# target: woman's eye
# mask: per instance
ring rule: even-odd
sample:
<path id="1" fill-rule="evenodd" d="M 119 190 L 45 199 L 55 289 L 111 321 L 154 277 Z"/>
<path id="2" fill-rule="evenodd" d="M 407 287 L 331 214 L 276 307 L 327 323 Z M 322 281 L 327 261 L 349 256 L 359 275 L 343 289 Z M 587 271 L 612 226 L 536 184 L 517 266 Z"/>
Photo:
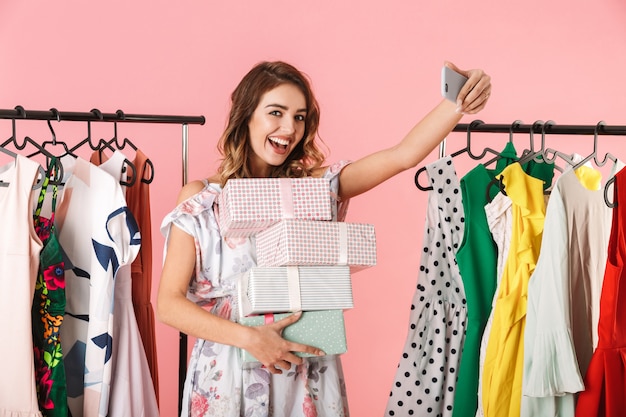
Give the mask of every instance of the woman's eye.
<path id="1" fill-rule="evenodd" d="M 298 121 L 305 121 L 305 116 L 303 115 L 296 115 L 295 119 Z"/>
<path id="2" fill-rule="evenodd" d="M 278 110 L 274 110 L 270 112 L 270 115 L 277 116 L 281 116 L 282 113 Z"/>

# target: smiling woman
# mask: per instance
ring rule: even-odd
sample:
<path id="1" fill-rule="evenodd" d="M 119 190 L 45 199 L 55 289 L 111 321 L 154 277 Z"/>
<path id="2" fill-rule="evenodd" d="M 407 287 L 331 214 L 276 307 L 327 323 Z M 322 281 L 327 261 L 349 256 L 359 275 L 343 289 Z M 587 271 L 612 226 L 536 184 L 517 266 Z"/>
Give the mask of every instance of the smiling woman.
<path id="1" fill-rule="evenodd" d="M 224 236 L 218 225 L 219 197 L 228 180 L 239 178 L 291 178 L 314 177 L 328 179 L 333 221 L 344 221 L 349 199 L 374 187 L 398 173 L 416 165 L 452 130 L 461 117 L 461 112 L 475 113 L 486 105 L 485 92 L 491 91 L 490 77 L 481 70 L 462 71 L 448 64 L 469 78 L 458 96 L 458 104 L 444 99 L 397 144 L 355 161 L 324 165 L 324 156 L 316 144 L 319 109 L 306 77 L 294 67 L 284 62 L 261 62 L 242 79 L 232 95 L 232 106 L 228 124 L 219 144 L 223 159 L 217 173 L 206 179 L 192 182 L 184 186 L 179 196 L 178 205 L 163 221 L 162 230 L 166 237 L 166 252 L 157 301 L 157 312 L 161 321 L 197 338 L 190 360 L 183 396 L 182 416 L 244 415 L 319 416 L 349 416 L 344 377 L 339 355 L 327 355 L 319 348 L 283 339 L 283 330 L 300 319 L 301 314 L 294 314 L 280 320 L 253 327 L 243 326 L 236 300 L 240 273 L 257 265 L 255 239 Z M 244 365 L 239 349 L 244 350 L 264 366 L 251 368 Z"/>
<path id="2" fill-rule="evenodd" d="M 283 84 L 264 94 L 259 104 L 253 114 L 248 125 L 249 129 L 250 143 L 253 153 L 250 163 L 253 176 L 260 177 L 268 177 L 272 166 L 279 166 L 283 164 L 291 152 L 300 142 L 303 138 L 305 131 L 306 104 L 304 95 L 300 89 L 292 84 Z"/>

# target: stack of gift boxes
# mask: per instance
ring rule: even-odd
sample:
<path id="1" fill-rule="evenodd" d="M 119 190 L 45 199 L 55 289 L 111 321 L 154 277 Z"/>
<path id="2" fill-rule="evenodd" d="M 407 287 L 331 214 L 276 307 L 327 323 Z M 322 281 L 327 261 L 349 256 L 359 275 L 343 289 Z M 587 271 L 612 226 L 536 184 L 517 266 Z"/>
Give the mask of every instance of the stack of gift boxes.
<path id="1" fill-rule="evenodd" d="M 279 320 L 297 311 L 304 312 L 298 321 L 284 329 L 282 337 L 292 341 L 320 348 L 328 355 L 345 353 L 347 349 L 343 312 L 353 307 L 351 273 L 376 264 L 376 243 L 373 225 L 332 221 L 333 211 L 329 179 L 309 178 L 266 178 L 232 179 L 227 182 L 218 200 L 218 220 L 223 237 L 252 237 L 256 247 L 257 265 L 239 276 L 237 302 L 241 324 L 255 326 Z M 253 366 L 259 363 L 247 351 L 241 350 L 244 365 Z"/>

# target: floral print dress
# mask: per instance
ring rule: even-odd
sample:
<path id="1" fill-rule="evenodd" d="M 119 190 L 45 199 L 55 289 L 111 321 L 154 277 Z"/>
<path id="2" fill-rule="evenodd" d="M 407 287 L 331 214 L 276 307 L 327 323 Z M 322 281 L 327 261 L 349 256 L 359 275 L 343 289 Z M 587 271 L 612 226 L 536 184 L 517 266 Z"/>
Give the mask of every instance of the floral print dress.
<path id="1" fill-rule="evenodd" d="M 40 267 L 36 283 L 32 307 L 33 321 L 33 339 L 37 393 L 40 411 L 44 417 L 68 416 L 66 379 L 60 335 L 60 329 L 65 312 L 66 302 L 63 253 L 56 235 L 54 222 L 57 194 L 57 184 L 52 186 L 52 212 L 49 219 L 41 215 L 42 207 L 49 182 L 54 176 L 55 158 L 50 161 L 50 167 L 41 189 L 34 217 L 35 230 L 44 245 L 40 254 Z"/>
<path id="2" fill-rule="evenodd" d="M 181 416 L 185 417 L 234 416 L 334 417 L 349 416 L 343 374 L 339 357 L 331 355 L 317 358 L 306 358 L 302 365 L 295 366 L 279 375 L 272 374 L 265 368 L 244 369 L 239 348 L 197 338 L 192 351 L 184 387 Z M 188 298 L 214 314 L 232 321 L 238 321 L 236 301 L 238 275 L 256 265 L 256 258 L 254 238 L 225 238 L 221 236 L 214 209 L 221 187 L 205 181 L 204 189 L 179 205 L 163 219 L 161 230 L 167 239 L 171 225 L 175 225 L 194 237 L 196 249 L 196 263 L 195 274 L 188 287 Z M 349 162 L 343 161 L 330 166 L 324 176 L 330 180 L 334 221 L 342 221 L 345 217 L 348 200 L 337 204 L 338 176 L 341 170 Z"/>

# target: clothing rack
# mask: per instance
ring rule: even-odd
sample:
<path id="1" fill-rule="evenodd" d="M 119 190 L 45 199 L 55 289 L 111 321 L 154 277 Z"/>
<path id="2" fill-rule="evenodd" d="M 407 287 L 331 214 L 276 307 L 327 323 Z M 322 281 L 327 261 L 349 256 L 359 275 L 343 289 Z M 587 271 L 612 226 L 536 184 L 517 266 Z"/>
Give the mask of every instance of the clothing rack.
<path id="1" fill-rule="evenodd" d="M 539 134 L 543 133 L 547 134 L 574 135 L 609 135 L 626 136 L 626 126 L 618 125 L 608 125 L 601 122 L 596 125 L 560 125 L 550 121 L 546 122 L 538 121 L 532 124 L 526 124 L 515 122 L 511 124 L 486 124 L 480 120 L 475 120 L 468 124 L 457 124 L 452 132 L 462 132 L 505 133 L 529 133 L 531 132 Z"/>
<path id="2" fill-rule="evenodd" d="M 517 120 L 510 124 L 487 124 L 480 120 L 475 120 L 468 124 L 458 124 L 453 128 L 452 132 L 467 132 L 468 146 L 471 133 L 508 133 L 511 141 L 514 133 L 541 134 L 543 138 L 546 135 L 593 135 L 595 141 L 593 154 L 588 157 L 596 156 L 597 137 L 601 135 L 614 136 L 626 136 L 626 126 L 622 125 L 607 125 L 603 120 L 594 125 L 560 125 L 550 120 L 546 121 L 538 120 L 531 124 L 525 124 L 521 121 Z M 609 201 L 608 190 L 608 186 L 613 183 L 614 179 L 613 177 L 605 184 L 604 191 L 605 201 L 609 207 L 615 207 L 613 203 Z M 439 158 L 446 156 L 446 137 L 439 145 Z M 426 169 L 423 167 L 415 173 L 415 183 L 418 188 L 424 190 L 425 188 L 419 184 L 418 177 L 421 171 Z"/>
<path id="3" fill-rule="evenodd" d="M 182 186 L 188 182 L 188 124 L 202 125 L 206 122 L 203 115 L 197 116 L 141 114 L 128 113 L 118 110 L 114 113 L 104 113 L 95 108 L 88 112 L 82 112 L 60 111 L 55 108 L 48 110 L 27 110 L 18 105 L 13 109 L 0 109 L 0 119 L 21 120 L 41 120 L 52 121 L 93 122 L 136 123 L 151 123 L 178 124 L 182 126 L 182 141 L 181 145 L 182 155 Z M 183 388 L 187 364 L 187 334 L 179 333 L 179 411 L 181 407 L 182 391 Z"/>

